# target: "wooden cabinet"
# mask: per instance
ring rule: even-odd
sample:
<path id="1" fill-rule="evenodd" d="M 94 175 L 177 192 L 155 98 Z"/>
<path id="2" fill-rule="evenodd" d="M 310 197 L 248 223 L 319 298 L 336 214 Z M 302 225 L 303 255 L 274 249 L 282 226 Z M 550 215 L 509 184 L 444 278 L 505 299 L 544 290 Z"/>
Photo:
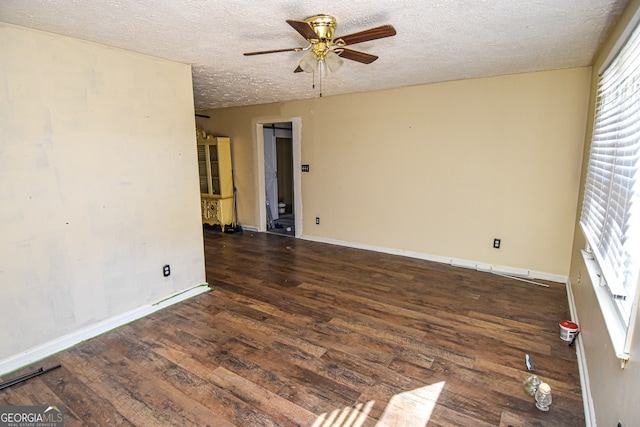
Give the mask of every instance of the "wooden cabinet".
<path id="1" fill-rule="evenodd" d="M 203 224 L 218 225 L 223 229 L 232 223 L 233 201 L 234 194 L 230 142 L 229 137 L 212 137 L 201 130 L 197 130 L 197 146 L 201 202 L 201 211 Z"/>

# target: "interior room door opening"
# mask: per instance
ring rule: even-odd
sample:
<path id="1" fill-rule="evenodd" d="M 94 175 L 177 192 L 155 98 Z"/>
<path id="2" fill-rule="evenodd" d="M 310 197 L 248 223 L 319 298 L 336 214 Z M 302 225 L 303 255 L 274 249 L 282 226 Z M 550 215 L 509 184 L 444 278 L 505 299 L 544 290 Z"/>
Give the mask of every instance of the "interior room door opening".
<path id="1" fill-rule="evenodd" d="M 266 232 L 296 236 L 296 229 L 294 183 L 293 138 L 291 121 L 275 123 L 263 124 L 264 152 L 264 175 L 266 207 Z"/>

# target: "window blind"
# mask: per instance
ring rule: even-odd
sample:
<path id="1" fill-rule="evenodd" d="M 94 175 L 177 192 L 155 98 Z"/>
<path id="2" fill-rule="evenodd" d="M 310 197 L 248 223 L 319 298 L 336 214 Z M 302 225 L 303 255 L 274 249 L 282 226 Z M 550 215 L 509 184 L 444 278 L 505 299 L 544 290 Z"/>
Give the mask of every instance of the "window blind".
<path id="1" fill-rule="evenodd" d="M 626 44 L 600 77 L 597 92 L 596 109 L 590 157 L 588 165 L 583 206 L 580 223 L 613 298 L 620 301 L 628 316 L 632 298 L 636 292 L 639 266 L 640 221 L 638 172 L 640 165 L 640 31 L 636 27 Z"/>

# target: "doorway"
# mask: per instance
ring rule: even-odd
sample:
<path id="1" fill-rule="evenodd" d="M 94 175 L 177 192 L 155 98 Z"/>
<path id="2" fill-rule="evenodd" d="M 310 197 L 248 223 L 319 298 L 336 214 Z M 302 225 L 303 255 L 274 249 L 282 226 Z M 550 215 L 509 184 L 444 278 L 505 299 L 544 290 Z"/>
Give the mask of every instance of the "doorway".
<path id="1" fill-rule="evenodd" d="M 267 208 L 267 232 L 286 235 L 295 236 L 295 214 L 293 208 L 294 197 L 293 192 L 293 166 L 292 123 L 288 122 L 263 124 L 265 183 L 265 193 Z"/>
<path id="2" fill-rule="evenodd" d="M 259 222 L 258 230 L 278 234 L 298 237 L 302 235 L 300 168 L 301 146 L 300 142 L 301 130 L 301 123 L 299 117 L 279 120 L 264 120 L 256 121 L 256 146 L 258 173 L 257 172 L 259 208 Z"/>

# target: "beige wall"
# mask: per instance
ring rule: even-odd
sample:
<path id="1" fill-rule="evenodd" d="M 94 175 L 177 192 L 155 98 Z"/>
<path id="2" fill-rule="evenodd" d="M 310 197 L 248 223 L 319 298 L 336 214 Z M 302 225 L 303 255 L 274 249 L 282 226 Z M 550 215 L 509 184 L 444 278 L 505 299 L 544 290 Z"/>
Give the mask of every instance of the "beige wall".
<path id="1" fill-rule="evenodd" d="M 555 275 L 562 280 L 568 275 L 585 130 L 590 68 L 578 68 L 426 85 L 406 88 L 257 106 L 211 110 L 211 120 L 198 119 L 200 126 L 215 134 L 231 136 L 239 200 L 240 224 L 258 226 L 256 170 L 252 121 L 268 121 L 272 118 L 302 117 L 302 163 L 310 163 L 311 173 L 302 173 L 303 232 L 305 237 L 352 242 L 359 244 L 523 269 Z M 492 249 L 493 237 L 502 238 L 502 249 Z M 321 225 L 315 225 L 315 216 L 321 217 Z M 355 72 L 345 67 L 338 72 Z"/>
<path id="2" fill-rule="evenodd" d="M 581 334 L 588 369 L 590 386 L 597 425 L 606 426 L 615 426 L 620 420 L 623 426 L 637 425 L 640 419 L 640 407 L 636 398 L 640 392 L 640 317 L 636 321 L 630 360 L 622 370 L 620 360 L 616 357 L 590 280 L 580 250 L 584 249 L 586 241 L 578 223 L 576 221 L 569 282 L 575 299 L 577 315 L 580 322 Z M 640 0 L 632 0 L 613 31 L 602 46 L 593 66 L 591 96 L 595 97 L 598 70 L 611 50 L 614 44 L 630 19 L 640 6 Z M 589 111 L 586 141 L 590 141 L 594 110 L 592 105 Z M 586 171 L 590 143 L 586 142 L 584 153 L 584 171 Z M 579 203 L 577 217 L 582 208 Z"/>
<path id="3" fill-rule="evenodd" d="M 190 66 L 65 37 L 0 23 L 0 220 L 0 361 L 44 344 L 204 282 L 204 259 L 200 218 L 192 86 Z M 164 279 L 161 266 L 171 264 L 172 275 Z"/>

